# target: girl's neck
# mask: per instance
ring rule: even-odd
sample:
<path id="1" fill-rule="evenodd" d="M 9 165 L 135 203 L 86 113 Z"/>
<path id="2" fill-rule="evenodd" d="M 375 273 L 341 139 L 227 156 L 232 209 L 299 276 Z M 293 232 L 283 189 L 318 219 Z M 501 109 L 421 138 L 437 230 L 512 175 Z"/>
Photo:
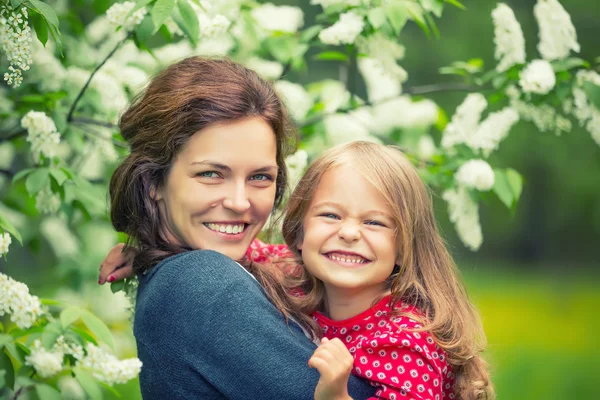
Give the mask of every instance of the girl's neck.
<path id="1" fill-rule="evenodd" d="M 390 293 L 388 289 L 381 286 L 375 286 L 367 288 L 353 289 L 332 287 L 329 285 L 325 284 L 325 302 L 327 310 L 327 314 L 330 319 L 338 321 L 347 319 L 355 316 L 367 310 L 374 305 L 374 303 Z"/>

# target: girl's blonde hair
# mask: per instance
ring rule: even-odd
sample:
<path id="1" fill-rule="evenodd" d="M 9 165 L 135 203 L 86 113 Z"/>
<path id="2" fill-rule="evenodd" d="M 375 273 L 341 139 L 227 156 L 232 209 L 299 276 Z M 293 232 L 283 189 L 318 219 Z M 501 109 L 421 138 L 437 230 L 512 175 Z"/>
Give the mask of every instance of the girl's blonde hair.
<path id="1" fill-rule="evenodd" d="M 397 148 L 361 141 L 357 141 L 331 148 L 312 163 L 292 194 L 286 208 L 283 224 L 283 236 L 290 249 L 300 258 L 297 246 L 304 238 L 303 222 L 319 182 L 324 173 L 338 165 L 349 164 L 375 187 L 391 206 L 397 230 L 397 249 L 401 263 L 397 265 L 389 279 L 393 305 L 403 303 L 413 304 L 424 314 L 423 329 L 430 332 L 439 346 L 445 350 L 456 376 L 455 393 L 463 400 L 492 399 L 494 395 L 486 364 L 478 354 L 485 348 L 485 336 L 477 311 L 469 300 L 458 271 L 438 231 L 434 216 L 430 193 L 414 167 Z M 324 309 L 324 284 L 303 269 L 286 280 L 287 290 L 299 289 L 305 294 L 301 297 L 289 296 L 288 300 L 283 301 L 291 314 L 302 324 L 319 334 L 319 328 L 309 315 L 315 311 Z"/>

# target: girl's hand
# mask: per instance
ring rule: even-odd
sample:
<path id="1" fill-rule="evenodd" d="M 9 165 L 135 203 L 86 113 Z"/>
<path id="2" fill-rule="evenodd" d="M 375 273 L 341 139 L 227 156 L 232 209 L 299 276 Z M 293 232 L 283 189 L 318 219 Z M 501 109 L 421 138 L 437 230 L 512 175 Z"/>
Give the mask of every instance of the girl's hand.
<path id="1" fill-rule="evenodd" d="M 132 264 L 135 254 L 135 250 L 129 250 L 123 253 L 124 243 L 119 243 L 112 248 L 101 264 L 100 269 L 98 282 L 100 285 L 109 282 L 118 281 L 133 276 Z"/>
<path id="2" fill-rule="evenodd" d="M 344 344 L 337 338 L 330 340 L 323 338 L 320 345 L 315 351 L 307 364 L 312 368 L 316 368 L 321 375 L 315 391 L 315 400 L 351 400 L 347 390 L 348 381 L 353 365 L 354 360 Z"/>

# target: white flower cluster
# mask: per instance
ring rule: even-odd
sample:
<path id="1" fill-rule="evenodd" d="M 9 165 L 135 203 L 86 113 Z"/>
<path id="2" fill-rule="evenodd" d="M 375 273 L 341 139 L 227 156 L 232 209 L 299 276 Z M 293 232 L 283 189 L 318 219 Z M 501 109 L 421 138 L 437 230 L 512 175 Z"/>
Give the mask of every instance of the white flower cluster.
<path id="1" fill-rule="evenodd" d="M 284 68 L 282 64 L 278 62 L 266 60 L 258 57 L 251 57 L 246 61 L 245 65 L 256 72 L 265 79 L 273 81 L 277 80 L 283 72 Z"/>
<path id="2" fill-rule="evenodd" d="M 8 251 L 9 247 L 12 242 L 11 235 L 7 232 L 2 233 L 4 234 L 0 234 L 0 256 L 1 256 L 8 253 Z"/>
<path id="3" fill-rule="evenodd" d="M 288 179 L 290 191 L 294 189 L 304 173 L 308 163 L 308 153 L 304 150 L 299 150 L 291 156 L 286 157 L 285 162 L 287 167 L 288 173 Z"/>
<path id="4" fill-rule="evenodd" d="M 557 136 L 564 132 L 569 132 L 572 127 L 571 121 L 556 112 L 554 107 L 547 104 L 536 105 L 520 100 L 521 94 L 519 90 L 513 84 L 505 90 L 510 102 L 510 108 L 516 111 L 520 119 L 533 122 L 537 129 L 541 132 L 548 132 L 554 130 Z M 497 124 L 508 123 L 508 120 L 498 118 Z"/>
<path id="5" fill-rule="evenodd" d="M 364 22 L 363 17 L 352 11 L 350 11 L 340 15 L 340 19 L 333 25 L 321 31 L 318 38 L 324 43 L 333 45 L 352 44 L 364 28 Z"/>
<path id="6" fill-rule="evenodd" d="M 405 74 L 396 76 L 392 75 L 386 70 L 382 61 L 378 59 L 367 57 L 361 57 L 358 61 L 358 68 L 366 84 L 368 97 L 371 102 L 377 102 L 390 99 L 400 95 L 402 91 L 402 84 L 408 77 L 407 73 L 399 66 L 395 64 Z"/>
<path id="7" fill-rule="evenodd" d="M 45 349 L 41 344 L 40 340 L 35 340 L 31 348 L 31 352 L 25 359 L 25 364 L 33 367 L 41 378 L 49 378 L 61 372 L 63 368 L 63 364 L 64 354 L 61 349 L 55 347 L 51 350 Z"/>
<path id="8" fill-rule="evenodd" d="M 490 153 L 498 148 L 499 144 L 508 134 L 512 126 L 519 121 L 519 113 L 514 109 L 509 106 L 497 112 L 490 113 L 486 119 L 480 123 L 475 134 L 469 137 L 468 144 L 473 150 L 481 150 L 486 158 Z"/>
<path id="9" fill-rule="evenodd" d="M 329 114 L 347 105 L 351 97 L 350 93 L 342 82 L 337 80 L 324 80 L 318 84 L 320 91 L 319 95 L 320 101 L 324 106 L 323 112 Z"/>
<path id="10" fill-rule="evenodd" d="M 24 329 L 30 328 L 37 319 L 43 312 L 41 303 L 38 297 L 29 294 L 29 288 L 23 283 L 16 281 L 4 274 L 0 273 L 0 316 L 7 314 L 11 314 L 11 321 L 15 322 L 19 328 Z"/>
<path id="11" fill-rule="evenodd" d="M 29 70 L 32 63 L 31 46 L 32 41 L 31 30 L 28 23 L 28 15 L 27 8 L 23 7 L 19 10 L 12 11 L 8 6 L 3 4 L 0 8 L 0 52 L 5 54 L 9 63 L 9 72 L 4 73 L 4 80 L 10 85 L 17 87 L 22 83 L 22 72 Z"/>
<path id="12" fill-rule="evenodd" d="M 433 101 L 426 99 L 415 102 L 408 96 L 401 96 L 392 100 L 384 101 L 371 108 L 374 121 L 372 129 L 375 133 L 386 134 L 396 128 L 427 128 L 436 122 L 438 118 L 438 107 Z"/>
<path id="13" fill-rule="evenodd" d="M 441 144 L 443 148 L 448 149 L 462 143 L 466 143 L 468 138 L 476 132 L 482 113 L 487 108 L 487 102 L 484 96 L 478 93 L 470 93 L 458 107 L 450 122 L 446 127 L 443 133 Z"/>
<path id="14" fill-rule="evenodd" d="M 36 201 L 36 207 L 38 211 L 42 214 L 53 214 L 57 213 L 60 208 L 61 204 L 61 199 L 59 195 L 54 193 L 51 189 L 50 186 L 46 186 L 38 192 L 35 199 Z"/>
<path id="15" fill-rule="evenodd" d="M 303 26 L 304 22 L 304 16 L 303 12 L 299 7 L 285 6 L 277 6 L 271 3 L 266 3 L 252 10 L 251 14 L 259 26 L 266 31 L 274 31 L 292 33 L 297 32 L 299 28 Z"/>
<path id="16" fill-rule="evenodd" d="M 556 83 L 556 76 L 550 63 L 545 60 L 537 59 L 528 64 L 519 74 L 520 78 L 519 83 L 525 93 L 546 94 L 550 92 L 554 87 Z"/>
<path id="17" fill-rule="evenodd" d="M 85 400 L 87 397 L 83 389 L 76 379 L 71 376 L 63 376 L 58 380 L 57 385 L 63 400 Z"/>
<path id="18" fill-rule="evenodd" d="M 534 14 L 539 26 L 539 40 L 538 49 L 543 58 L 550 61 L 564 58 L 568 56 L 571 50 L 578 52 L 580 51 L 580 46 L 577 41 L 577 35 L 569 15 L 557 0 L 538 0 L 534 8 Z"/>
<path id="19" fill-rule="evenodd" d="M 367 37 L 359 37 L 356 41 L 359 51 L 366 54 L 370 57 L 381 61 L 382 65 L 386 72 L 402 81 L 406 81 L 407 75 L 405 70 L 397 64 L 397 60 L 404 58 L 405 52 L 405 47 L 393 40 L 391 40 L 385 35 L 379 32 L 378 32 Z"/>
<path id="20" fill-rule="evenodd" d="M 361 0 L 311 0 L 311 4 L 314 5 L 320 5 L 324 8 L 326 8 L 335 5 L 357 6 L 361 5 Z"/>
<path id="21" fill-rule="evenodd" d="M 275 81 L 275 88 L 279 94 L 284 100 L 287 106 L 287 109 L 294 120 L 299 121 L 303 120 L 306 115 L 313 106 L 313 100 L 309 93 L 304 88 L 304 87 L 298 84 L 283 80 Z"/>
<path id="22" fill-rule="evenodd" d="M 143 20 L 147 12 L 146 8 L 143 7 L 133 13 L 131 16 L 127 17 L 128 13 L 135 7 L 135 2 L 129 1 L 124 1 L 126 2 L 113 4 L 106 12 L 107 18 L 109 22 L 116 26 L 122 26 L 127 31 L 133 31 Z"/>
<path id="23" fill-rule="evenodd" d="M 217 15 L 211 18 L 201 15 L 199 17 L 201 22 L 200 25 L 200 38 L 206 39 L 213 38 L 222 34 L 227 31 L 231 23 L 229 19 L 222 15 Z"/>
<path id="24" fill-rule="evenodd" d="M 362 108 L 348 113 L 340 113 L 327 116 L 323 121 L 326 133 L 328 145 L 332 146 L 357 140 L 375 142 L 380 143 L 380 140 L 370 134 L 371 116 L 366 109 Z"/>
<path id="25" fill-rule="evenodd" d="M 463 186 L 476 189 L 480 191 L 488 191 L 494 186 L 495 180 L 495 175 L 490 165 L 486 161 L 479 159 L 474 159 L 466 162 L 460 166 L 455 174 L 455 178 L 458 183 Z"/>
<path id="26" fill-rule="evenodd" d="M 492 16 L 495 28 L 495 34 L 494 38 L 495 48 L 495 58 L 499 61 L 496 67 L 497 71 L 502 72 L 507 71 L 512 65 L 525 63 L 526 58 L 525 47 L 525 42 L 522 30 L 511 8 L 503 3 L 499 3 L 492 13 Z"/>
<path id="27" fill-rule="evenodd" d="M 449 218 L 454 224 L 460 239 L 467 247 L 474 251 L 478 250 L 482 243 L 483 239 L 480 223 L 477 203 L 473 201 L 468 192 L 467 188 L 463 187 L 458 188 L 445 191 L 442 196 L 444 200 L 448 203 Z"/>
<path id="28" fill-rule="evenodd" d="M 423 160 L 429 160 L 434 155 L 436 151 L 436 147 L 432 137 L 427 134 L 421 136 L 417 145 L 417 153 L 419 157 Z"/>
<path id="29" fill-rule="evenodd" d="M 509 107 L 497 112 L 490 113 L 486 119 L 480 122 L 481 114 L 488 104 L 483 95 L 477 93 L 473 93 L 468 95 L 461 105 L 458 107 L 451 121 L 446 127 L 443 133 L 441 144 L 443 148 L 449 149 L 459 144 L 465 144 L 475 151 L 481 151 L 486 158 L 490 153 L 498 148 L 499 144 L 508 134 L 511 128 L 519 119 L 518 113 L 513 109 Z"/>
<path id="30" fill-rule="evenodd" d="M 576 75 L 576 81 L 577 85 L 573 87 L 573 105 L 571 106 L 572 110 L 568 110 L 576 117 L 580 125 L 585 127 L 590 133 L 595 142 L 600 146 L 600 110 L 592 104 L 582 86 L 587 82 L 600 87 L 600 75 L 594 71 L 579 70 Z"/>
<path id="31" fill-rule="evenodd" d="M 142 362 L 137 358 L 133 358 L 121 360 L 112 355 L 91 343 L 87 343 L 85 357 L 77 364 L 90 371 L 94 378 L 108 385 L 112 385 L 116 383 L 125 383 L 138 375 L 142 366 Z"/>
<path id="32" fill-rule="evenodd" d="M 35 163 L 39 162 L 41 154 L 47 157 L 53 157 L 56 152 L 57 146 L 60 142 L 60 135 L 57 131 L 54 121 L 45 114 L 46 113 L 35 111 L 29 111 L 21 120 L 21 126 L 28 131 L 27 141 L 31 143 L 32 148 L 31 150 Z"/>

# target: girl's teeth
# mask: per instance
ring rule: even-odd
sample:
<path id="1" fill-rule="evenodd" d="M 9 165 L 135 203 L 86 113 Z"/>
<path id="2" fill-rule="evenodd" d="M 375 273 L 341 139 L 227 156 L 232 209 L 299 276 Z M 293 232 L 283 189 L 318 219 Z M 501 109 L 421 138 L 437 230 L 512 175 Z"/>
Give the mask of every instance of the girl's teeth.
<path id="1" fill-rule="evenodd" d="M 330 258 L 337 261 L 348 263 L 364 263 L 364 260 L 361 258 L 347 258 L 330 255 L 329 258 Z"/>

